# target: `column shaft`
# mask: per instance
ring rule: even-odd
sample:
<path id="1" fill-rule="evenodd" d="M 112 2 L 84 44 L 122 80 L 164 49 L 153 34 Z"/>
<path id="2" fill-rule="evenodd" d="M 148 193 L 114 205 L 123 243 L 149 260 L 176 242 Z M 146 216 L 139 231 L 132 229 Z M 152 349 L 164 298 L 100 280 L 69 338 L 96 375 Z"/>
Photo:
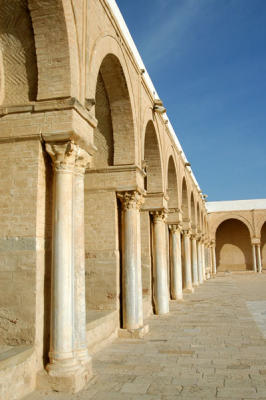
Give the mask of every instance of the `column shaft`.
<path id="1" fill-rule="evenodd" d="M 50 374 L 57 375 L 67 374 L 79 367 L 74 355 L 73 337 L 74 319 L 74 280 L 73 261 L 74 257 L 73 250 L 73 179 L 75 159 L 75 153 L 72 143 L 65 143 L 61 145 L 54 145 L 46 144 L 46 148 L 53 160 L 54 172 L 53 225 L 52 273 L 51 300 L 51 321 L 50 344 L 50 350 L 49 354 L 50 362 L 47 367 Z"/>
<path id="2" fill-rule="evenodd" d="M 170 245 L 171 253 L 171 260 L 170 258 L 171 266 L 171 272 L 170 276 L 171 288 L 171 295 L 172 299 L 176 300 L 180 300 L 183 298 L 182 289 L 182 270 L 181 247 L 181 239 L 180 228 L 175 225 L 170 227 L 170 235 L 171 247 Z"/>
<path id="3" fill-rule="evenodd" d="M 79 148 L 76 164 L 74 182 L 74 209 L 73 213 L 74 235 L 74 268 L 75 282 L 74 286 L 75 302 L 75 340 L 74 342 L 77 359 L 87 363 L 90 359 L 88 353 L 86 335 L 86 308 L 85 285 L 85 245 L 84 222 L 84 178 L 85 170 L 90 160 L 88 153 Z"/>
<path id="4" fill-rule="evenodd" d="M 253 271 L 256 272 L 257 272 L 257 264 L 256 249 L 256 245 L 254 244 L 252 244 L 252 248 L 253 262 Z"/>
<path id="5" fill-rule="evenodd" d="M 206 278 L 206 272 L 205 265 L 206 267 L 205 262 L 205 246 L 203 242 L 201 246 L 202 248 L 202 267 L 203 279 L 205 282 Z"/>
<path id="6" fill-rule="evenodd" d="M 122 298 L 123 328 L 125 329 L 132 330 L 140 328 L 143 324 L 142 295 L 141 263 L 140 236 L 140 219 L 139 210 L 141 197 L 138 192 L 127 192 L 118 195 L 122 203 Z"/>
<path id="7" fill-rule="evenodd" d="M 213 273 L 215 276 L 217 272 L 216 257 L 216 251 L 215 244 L 213 244 L 211 249 L 212 253 L 212 259 L 213 269 Z"/>
<path id="8" fill-rule="evenodd" d="M 199 282 L 198 273 L 198 264 L 197 249 L 197 245 L 196 238 L 194 237 L 192 237 L 192 274 L 193 284 L 194 286 L 198 286 Z"/>
<path id="9" fill-rule="evenodd" d="M 191 265 L 191 246 L 190 233 L 186 231 L 185 230 L 183 236 L 184 244 L 184 248 L 185 268 L 185 291 L 188 292 L 193 292 L 192 280 Z"/>
<path id="10" fill-rule="evenodd" d="M 258 272 L 261 273 L 262 271 L 262 266 L 261 253 L 260 244 L 258 244 L 257 247 L 257 258 L 258 268 Z"/>
<path id="11" fill-rule="evenodd" d="M 202 253 L 201 242 L 199 241 L 197 241 L 197 246 L 198 262 L 198 272 L 199 284 L 201 284 L 203 283 L 203 279 L 202 264 Z"/>
<path id="12" fill-rule="evenodd" d="M 169 298 L 167 272 L 166 244 L 165 217 L 164 212 L 153 212 L 153 219 L 154 223 L 153 228 L 153 247 L 154 269 L 154 296 L 155 310 L 156 314 L 164 314 L 169 312 Z"/>

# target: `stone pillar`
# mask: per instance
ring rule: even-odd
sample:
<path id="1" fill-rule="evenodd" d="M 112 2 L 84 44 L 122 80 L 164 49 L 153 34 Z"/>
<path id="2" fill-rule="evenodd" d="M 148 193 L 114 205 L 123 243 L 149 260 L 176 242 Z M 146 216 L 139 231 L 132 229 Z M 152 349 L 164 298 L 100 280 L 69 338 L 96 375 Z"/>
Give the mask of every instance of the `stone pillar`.
<path id="1" fill-rule="evenodd" d="M 123 324 L 123 328 L 132 331 L 143 327 L 143 315 L 142 292 L 141 261 L 141 254 L 140 215 L 140 209 L 142 202 L 142 195 L 136 191 L 132 191 L 118 194 L 118 196 L 122 204 L 122 302 Z"/>
<path id="2" fill-rule="evenodd" d="M 182 269 L 181 246 L 181 227 L 178 225 L 170 225 L 170 248 L 171 254 L 170 259 L 171 267 L 170 282 L 171 292 L 171 296 L 173 300 L 183 300 L 182 285 Z"/>
<path id="3" fill-rule="evenodd" d="M 166 242 L 165 219 L 166 215 L 164 211 L 157 211 L 152 213 L 153 217 L 153 243 L 154 285 L 154 295 L 155 311 L 157 315 L 168 313 L 169 311 L 169 295 L 167 277 L 167 269 L 166 246 Z"/>
<path id="4" fill-rule="evenodd" d="M 77 152 L 75 168 L 74 184 L 73 211 L 74 239 L 74 276 L 75 278 L 74 283 L 75 313 L 75 331 L 74 338 L 75 350 L 78 361 L 79 360 L 86 364 L 90 363 L 91 360 L 88 354 L 86 335 L 86 309 L 85 286 L 85 245 L 84 222 L 84 178 L 86 167 L 88 167 L 91 157 L 86 151 L 78 147 Z"/>
<path id="5" fill-rule="evenodd" d="M 184 232 L 183 230 L 184 250 L 185 270 L 185 278 L 184 282 L 185 282 L 184 292 L 188 293 L 192 293 L 194 290 L 192 284 L 191 262 L 191 244 L 190 235 L 191 235 L 189 230 L 185 230 Z"/>
<path id="6" fill-rule="evenodd" d="M 200 240 L 200 238 L 197 242 L 197 248 L 198 264 L 198 274 L 199 284 L 201 284 L 203 283 L 203 279 L 202 262 L 202 246 Z"/>
<path id="7" fill-rule="evenodd" d="M 198 270 L 198 263 L 197 250 L 197 246 L 196 237 L 194 236 L 191 237 L 192 249 L 192 278 L 193 286 L 197 286 L 199 285 Z"/>
<path id="8" fill-rule="evenodd" d="M 69 391 L 76 392 L 82 388 L 88 379 L 89 373 L 79 361 L 77 361 L 74 345 L 74 312 L 75 308 L 74 301 L 74 280 L 73 221 L 73 185 L 75 165 L 77 154 L 77 147 L 71 142 L 62 143 L 46 144 L 46 149 L 53 161 L 54 177 L 53 210 L 53 236 L 51 290 L 51 315 L 50 348 L 49 357 L 51 362 L 46 366 L 54 390 L 61 391 Z"/>
<path id="9" fill-rule="evenodd" d="M 252 244 L 252 248 L 253 262 L 253 271 L 256 272 L 257 272 L 257 265 L 256 250 L 256 245 L 254 244 Z"/>
<path id="10" fill-rule="evenodd" d="M 203 241 L 201 245 L 202 251 L 202 267 L 203 281 L 207 280 L 206 279 L 206 272 L 205 265 L 206 267 L 205 260 L 205 245 Z"/>
<path id="11" fill-rule="evenodd" d="M 258 272 L 261 273 L 262 271 L 262 264 L 261 255 L 261 251 L 260 244 L 257 244 L 257 256 Z"/>
<path id="12" fill-rule="evenodd" d="M 215 276 L 217 272 L 216 257 L 216 249 L 215 242 L 213 242 L 212 245 L 211 249 L 212 255 L 212 261 L 213 269 L 213 273 Z"/>
<path id="13" fill-rule="evenodd" d="M 211 246 L 208 242 L 207 248 L 207 252 L 208 266 L 208 279 L 210 279 L 212 275 L 213 271 L 212 260 L 211 250 Z"/>

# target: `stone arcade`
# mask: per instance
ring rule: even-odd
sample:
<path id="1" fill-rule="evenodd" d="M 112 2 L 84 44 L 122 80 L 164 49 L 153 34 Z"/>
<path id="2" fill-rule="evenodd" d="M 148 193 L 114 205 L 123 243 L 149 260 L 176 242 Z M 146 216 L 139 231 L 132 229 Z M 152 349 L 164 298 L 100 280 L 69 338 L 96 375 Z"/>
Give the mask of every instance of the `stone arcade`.
<path id="1" fill-rule="evenodd" d="M 0 398 L 7 400 L 20 398 L 40 386 L 50 387 L 59 391 L 78 392 L 91 376 L 90 353 L 117 335 L 128 338 L 141 338 L 150 330 L 145 321 L 151 313 L 164 314 L 169 312 L 169 299 L 181 301 L 184 293 L 191 293 L 202 283 L 216 274 L 216 270 L 252 270 L 260 273 L 266 266 L 266 200 L 221 205 L 209 203 L 207 209 L 205 200 L 131 37 L 114 0 L 2 0 L 0 10 L 0 166 L 1 180 L 0 207 L 1 211 L 0 308 Z"/>

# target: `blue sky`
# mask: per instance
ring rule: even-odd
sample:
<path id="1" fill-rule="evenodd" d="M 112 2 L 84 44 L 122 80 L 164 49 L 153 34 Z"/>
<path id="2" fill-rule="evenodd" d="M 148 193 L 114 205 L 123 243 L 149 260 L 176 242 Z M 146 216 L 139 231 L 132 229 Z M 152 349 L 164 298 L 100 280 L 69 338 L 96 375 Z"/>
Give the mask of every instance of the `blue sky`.
<path id="1" fill-rule="evenodd" d="M 209 201 L 260 198 L 266 198 L 266 0 L 116 0 L 118 4 L 154 84 L 167 109 L 167 113 L 175 130 L 202 190 L 209 195 Z"/>

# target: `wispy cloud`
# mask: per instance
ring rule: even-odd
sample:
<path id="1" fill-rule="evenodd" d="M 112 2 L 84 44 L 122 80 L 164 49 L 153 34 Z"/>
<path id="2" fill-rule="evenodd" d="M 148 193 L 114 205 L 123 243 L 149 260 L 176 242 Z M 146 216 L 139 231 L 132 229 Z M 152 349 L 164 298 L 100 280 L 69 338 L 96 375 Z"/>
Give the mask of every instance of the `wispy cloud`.
<path id="1" fill-rule="evenodd" d="M 146 31 L 145 38 L 142 48 L 143 57 L 145 62 L 151 66 L 167 60 L 167 58 L 173 51 L 181 53 L 186 41 L 186 36 L 191 26 L 197 17 L 199 12 L 199 2 L 196 0 L 156 0 L 153 6 L 159 8 L 157 12 L 153 14 L 153 19 L 149 21 L 148 31 Z"/>

